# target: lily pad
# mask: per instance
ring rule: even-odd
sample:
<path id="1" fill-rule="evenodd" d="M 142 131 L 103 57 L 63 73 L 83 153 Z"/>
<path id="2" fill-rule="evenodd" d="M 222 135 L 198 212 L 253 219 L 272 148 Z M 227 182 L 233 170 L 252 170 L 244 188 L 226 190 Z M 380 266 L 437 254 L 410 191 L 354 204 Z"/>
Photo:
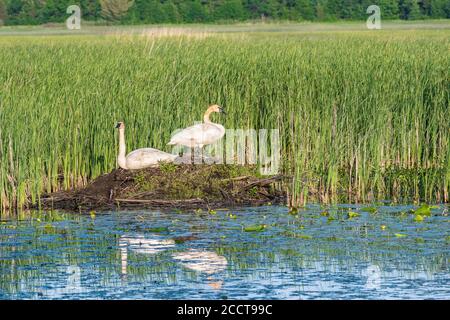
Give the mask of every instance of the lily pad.
<path id="1" fill-rule="evenodd" d="M 143 231 L 152 233 L 156 233 L 167 232 L 169 231 L 169 228 L 167 227 L 157 227 L 153 228 L 147 228 L 143 229 Z"/>
<path id="2" fill-rule="evenodd" d="M 422 205 L 422 206 L 415 210 L 413 210 L 413 213 L 416 215 L 426 216 L 430 216 L 431 214 L 431 209 L 436 207 L 433 207 L 426 204 Z"/>
<path id="3" fill-rule="evenodd" d="M 399 238 L 407 237 L 407 235 L 398 233 L 395 233 L 395 236 Z"/>
<path id="4" fill-rule="evenodd" d="M 367 207 L 361 208 L 361 211 L 370 213 L 372 214 L 377 213 L 378 209 L 379 208 L 375 207 L 371 206 L 373 207 Z"/>
<path id="5" fill-rule="evenodd" d="M 324 238 L 324 240 L 329 241 L 338 241 L 343 239 L 341 238 L 339 238 L 335 236 L 330 236 L 332 237 L 328 237 Z"/>
<path id="6" fill-rule="evenodd" d="M 245 232 L 260 232 L 265 230 L 267 226 L 265 225 L 254 225 L 246 227 L 244 229 Z"/>
<path id="7" fill-rule="evenodd" d="M 295 236 L 297 237 L 295 238 L 305 239 L 303 240 L 308 240 L 312 239 L 312 236 L 308 235 L 304 235 L 300 234 Z"/>
<path id="8" fill-rule="evenodd" d="M 359 213 L 354 212 L 350 211 L 348 213 L 348 217 L 349 219 L 354 218 L 359 216 Z"/>
<path id="9" fill-rule="evenodd" d="M 292 238 L 308 240 L 312 239 L 312 236 L 303 234 L 301 234 L 294 232 L 290 231 L 286 231 L 279 234 L 286 236 L 290 238 Z"/>

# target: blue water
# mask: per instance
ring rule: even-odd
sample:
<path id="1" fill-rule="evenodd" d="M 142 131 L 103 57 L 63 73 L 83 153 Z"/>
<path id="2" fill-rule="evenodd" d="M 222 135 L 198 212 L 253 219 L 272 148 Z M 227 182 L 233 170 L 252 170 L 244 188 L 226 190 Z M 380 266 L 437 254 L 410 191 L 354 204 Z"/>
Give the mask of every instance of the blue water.
<path id="1" fill-rule="evenodd" d="M 295 215 L 289 215 L 286 207 L 271 206 L 212 212 L 182 212 L 138 211 L 110 212 L 81 215 L 77 213 L 30 213 L 11 218 L 3 217 L 0 226 L 0 299 L 417 299 L 450 299 L 449 251 L 450 241 L 448 207 L 441 206 L 432 210 L 432 215 L 417 223 L 409 211 L 413 206 L 380 206 L 377 213 L 369 213 L 348 205 L 329 207 L 312 205 Z M 261 231 L 248 231 L 247 226 L 266 225 Z M 349 218 L 348 210 L 360 215 Z"/>

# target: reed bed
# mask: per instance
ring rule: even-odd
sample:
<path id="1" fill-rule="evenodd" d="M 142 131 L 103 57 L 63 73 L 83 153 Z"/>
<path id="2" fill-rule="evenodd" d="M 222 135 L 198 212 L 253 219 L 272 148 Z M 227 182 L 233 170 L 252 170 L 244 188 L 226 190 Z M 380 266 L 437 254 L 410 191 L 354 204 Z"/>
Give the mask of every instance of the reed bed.
<path id="1" fill-rule="evenodd" d="M 228 128 L 279 128 L 282 141 L 282 171 L 291 178 L 281 186 L 288 191 L 290 205 L 299 206 L 308 201 L 335 202 L 363 202 L 386 199 L 397 201 L 449 201 L 450 178 L 449 43 L 449 30 L 434 31 L 405 31 L 257 34 L 188 37 L 170 33 L 170 37 L 114 36 L 86 36 L 0 37 L 0 203 L 2 210 L 38 202 L 41 194 L 80 186 L 116 167 L 117 144 L 114 123 L 119 120 L 126 121 L 128 150 L 149 145 L 170 152 L 166 144 L 172 132 L 201 119 L 202 112 L 210 102 L 226 106 L 228 116 L 219 120 Z"/>

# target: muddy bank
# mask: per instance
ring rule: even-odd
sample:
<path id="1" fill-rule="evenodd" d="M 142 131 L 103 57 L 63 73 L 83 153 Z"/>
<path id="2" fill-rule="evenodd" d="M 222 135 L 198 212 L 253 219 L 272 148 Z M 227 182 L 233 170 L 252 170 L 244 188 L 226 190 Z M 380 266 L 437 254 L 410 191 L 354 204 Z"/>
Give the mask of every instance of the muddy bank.
<path id="1" fill-rule="evenodd" d="M 43 209 L 90 210 L 137 209 L 142 208 L 175 209 L 213 209 L 238 206 L 255 206 L 270 203 L 285 203 L 286 198 L 280 187 L 282 176 L 260 176 L 255 167 L 249 167 L 222 165 L 184 165 L 164 164 L 159 167 L 133 171 L 128 171 L 117 169 L 96 179 L 84 188 L 43 195 L 40 205 Z"/>

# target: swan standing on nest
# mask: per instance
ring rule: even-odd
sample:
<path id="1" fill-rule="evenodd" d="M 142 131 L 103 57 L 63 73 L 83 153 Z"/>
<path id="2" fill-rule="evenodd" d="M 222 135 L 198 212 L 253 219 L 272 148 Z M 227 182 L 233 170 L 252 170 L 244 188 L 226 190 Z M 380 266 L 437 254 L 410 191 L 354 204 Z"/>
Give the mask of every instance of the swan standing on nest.
<path id="1" fill-rule="evenodd" d="M 203 150 L 203 146 L 211 144 L 217 141 L 223 137 L 225 133 L 225 128 L 221 125 L 210 121 L 210 114 L 214 112 L 226 114 L 223 108 L 217 105 L 210 105 L 206 111 L 203 118 L 204 123 L 191 126 L 184 129 L 173 136 L 168 144 L 169 145 L 181 145 L 186 146 L 191 148 L 191 155 L 192 163 L 194 160 L 194 148 L 198 147 Z"/>
<path id="2" fill-rule="evenodd" d="M 117 160 L 120 168 L 128 170 L 140 169 L 157 166 L 159 161 L 173 162 L 177 155 L 173 155 L 153 148 L 144 148 L 135 150 L 126 155 L 125 132 L 125 126 L 123 122 L 118 122 L 116 126 L 119 132 L 119 152 Z"/>

